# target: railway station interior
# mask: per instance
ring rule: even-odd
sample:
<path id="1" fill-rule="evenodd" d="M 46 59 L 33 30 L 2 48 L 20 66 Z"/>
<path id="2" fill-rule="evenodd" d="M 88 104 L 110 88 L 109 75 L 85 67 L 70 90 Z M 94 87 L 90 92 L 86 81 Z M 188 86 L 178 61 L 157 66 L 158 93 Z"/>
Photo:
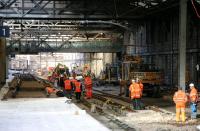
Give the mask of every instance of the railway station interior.
<path id="1" fill-rule="evenodd" d="M 198 89 L 200 89 L 200 0 L 0 0 L 0 131 L 113 131 L 196 131 L 200 130 L 200 110 Z"/>

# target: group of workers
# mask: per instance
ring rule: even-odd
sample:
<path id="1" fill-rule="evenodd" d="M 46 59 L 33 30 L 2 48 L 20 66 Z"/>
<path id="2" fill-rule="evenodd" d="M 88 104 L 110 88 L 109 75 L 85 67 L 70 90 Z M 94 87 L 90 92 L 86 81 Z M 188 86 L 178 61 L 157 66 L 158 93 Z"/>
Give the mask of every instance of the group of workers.
<path id="1" fill-rule="evenodd" d="M 193 83 L 191 83 L 190 85 L 189 83 L 190 91 L 189 95 L 183 91 L 181 87 L 179 87 L 177 93 L 176 91 L 173 97 L 173 101 L 175 102 L 176 106 L 176 121 L 179 122 L 181 117 L 182 122 L 185 122 L 186 120 L 186 112 L 185 110 L 187 102 L 190 102 L 191 115 L 191 119 L 196 119 L 197 115 L 197 106 L 198 96 L 198 92 Z M 77 102 L 81 101 L 80 100 L 83 89 L 83 87 L 81 81 L 76 79 L 76 75 L 73 75 L 73 79 L 70 80 L 69 77 L 67 77 L 63 79 L 63 84 L 60 85 L 63 86 L 63 91 L 65 96 L 70 100 L 72 99 L 72 93 L 75 92 L 75 94 Z M 143 105 L 141 101 L 142 96 L 143 92 L 143 85 L 141 80 L 137 79 L 133 79 L 131 84 L 129 88 L 130 95 L 133 105 L 133 107 L 136 111 L 137 110 L 143 109 Z M 92 98 L 92 80 L 90 76 L 89 75 L 85 75 L 84 78 L 85 94 L 85 98 L 88 99 Z M 56 90 L 54 89 L 49 89 L 50 91 L 48 92 L 53 92 Z"/>
<path id="2" fill-rule="evenodd" d="M 185 110 L 187 102 L 191 103 L 190 104 L 191 115 L 191 119 L 196 119 L 197 117 L 197 108 L 198 96 L 198 92 L 193 83 L 189 84 L 190 89 L 190 93 L 188 94 L 183 91 L 181 87 L 177 89 L 179 90 L 176 92 L 175 93 L 173 97 L 173 101 L 175 102 L 176 106 L 176 121 L 179 122 L 181 117 L 182 122 L 185 122 L 186 120 L 186 112 Z M 141 101 L 142 94 L 143 90 L 143 85 L 141 81 L 142 80 L 134 79 L 133 78 L 132 83 L 129 88 L 130 96 L 133 104 L 133 108 L 136 110 L 138 110 L 143 109 L 143 105 Z"/>
<path id="3" fill-rule="evenodd" d="M 80 102 L 82 91 L 83 93 L 83 87 L 81 81 L 76 79 L 76 74 L 73 74 L 73 78 L 71 79 L 70 80 L 68 76 L 64 77 L 63 76 L 62 74 L 58 81 L 58 84 L 61 88 L 63 91 L 64 96 L 65 96 L 69 99 L 65 102 L 70 102 L 72 98 L 72 94 L 75 93 L 75 97 L 78 103 L 79 102 Z M 88 99 L 92 98 L 92 80 L 90 76 L 89 75 L 85 75 L 84 78 L 85 95 L 85 98 Z M 48 87 L 47 89 L 46 87 L 47 96 L 51 95 L 50 94 L 54 92 L 56 93 L 59 90 L 55 88 L 52 88 Z M 54 84 L 54 86 L 57 85 L 57 84 Z"/>
<path id="4" fill-rule="evenodd" d="M 73 79 L 71 80 L 67 77 L 65 81 L 64 79 L 64 87 L 63 91 L 67 98 L 70 100 L 72 99 L 72 95 L 73 91 L 75 92 L 76 100 L 79 101 L 80 101 L 81 94 L 82 90 L 82 82 L 81 84 L 80 80 L 76 80 L 74 76 L 73 75 Z"/>
<path id="5" fill-rule="evenodd" d="M 196 119 L 197 117 L 197 108 L 198 96 L 198 92 L 193 83 L 189 84 L 190 89 L 190 93 L 188 94 L 185 93 L 185 91 L 183 91 L 181 87 L 179 87 L 177 93 L 176 91 L 173 97 L 173 101 L 175 102 L 176 106 L 176 121 L 179 122 L 181 117 L 182 122 L 185 122 L 186 120 L 186 110 L 185 110 L 187 102 L 191 103 L 190 104 L 191 115 L 191 119 Z"/>

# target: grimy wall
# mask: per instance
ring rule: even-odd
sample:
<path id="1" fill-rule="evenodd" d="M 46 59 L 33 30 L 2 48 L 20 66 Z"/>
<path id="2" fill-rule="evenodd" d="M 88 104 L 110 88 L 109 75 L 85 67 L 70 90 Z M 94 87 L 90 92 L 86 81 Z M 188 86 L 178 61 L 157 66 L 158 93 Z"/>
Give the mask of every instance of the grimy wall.
<path id="1" fill-rule="evenodd" d="M 179 11 L 178 7 L 172 9 L 161 12 L 153 16 L 150 16 L 143 20 L 137 23 L 135 29 L 135 33 L 134 31 L 135 37 L 134 48 L 132 54 L 135 55 L 139 55 L 143 57 L 147 63 L 151 63 L 155 64 L 164 72 L 165 76 L 165 83 L 171 85 L 176 85 L 178 82 L 178 59 L 179 27 Z M 188 82 L 192 81 L 196 83 L 200 80 L 200 75 L 198 69 L 200 62 L 200 19 L 197 18 L 192 8 L 191 4 L 188 4 L 187 33 L 187 49 L 186 72 L 186 81 Z"/>

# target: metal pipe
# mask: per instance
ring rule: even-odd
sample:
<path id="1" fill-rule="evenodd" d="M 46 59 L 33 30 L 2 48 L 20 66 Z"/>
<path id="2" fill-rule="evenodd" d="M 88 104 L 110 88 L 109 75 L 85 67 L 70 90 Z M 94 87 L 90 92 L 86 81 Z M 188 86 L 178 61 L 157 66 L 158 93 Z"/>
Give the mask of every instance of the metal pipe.
<path id="1" fill-rule="evenodd" d="M 86 20 L 84 21 L 80 21 L 80 23 L 87 24 L 91 24 L 95 23 L 100 24 L 108 24 L 117 26 L 125 30 L 130 31 L 134 31 L 126 26 L 122 25 L 122 24 L 111 21 L 100 21 L 102 20 L 96 21 L 90 21 Z"/>

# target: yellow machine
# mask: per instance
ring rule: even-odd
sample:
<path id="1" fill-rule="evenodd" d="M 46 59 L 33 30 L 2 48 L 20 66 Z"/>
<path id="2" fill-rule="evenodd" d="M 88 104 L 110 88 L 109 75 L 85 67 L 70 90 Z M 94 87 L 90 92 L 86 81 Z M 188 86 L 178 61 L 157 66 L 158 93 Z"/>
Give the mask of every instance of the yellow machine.
<path id="1" fill-rule="evenodd" d="M 156 69 L 154 65 L 150 64 L 146 64 L 142 63 L 142 61 L 139 57 L 133 58 L 135 57 L 127 57 L 129 58 L 125 58 L 125 60 L 122 64 L 122 80 L 124 80 L 128 82 L 126 83 L 130 83 L 130 80 L 133 79 L 137 79 L 142 80 L 142 82 L 144 86 L 144 93 L 148 94 L 147 95 L 156 97 L 160 95 L 160 85 L 164 84 L 163 83 L 163 73 Z"/>

